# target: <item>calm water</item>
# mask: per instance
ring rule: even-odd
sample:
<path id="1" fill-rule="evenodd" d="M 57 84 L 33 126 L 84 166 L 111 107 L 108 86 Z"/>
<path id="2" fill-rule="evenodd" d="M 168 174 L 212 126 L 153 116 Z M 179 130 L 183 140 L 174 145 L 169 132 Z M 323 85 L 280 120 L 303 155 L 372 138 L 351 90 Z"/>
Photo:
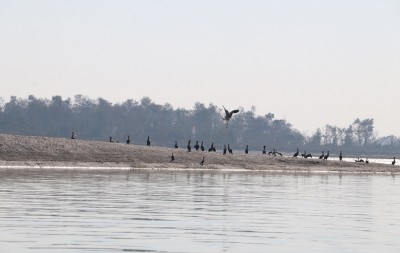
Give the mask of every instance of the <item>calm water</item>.
<path id="1" fill-rule="evenodd" d="M 0 252 L 202 252 L 400 252 L 400 179 L 398 175 L 291 175 L 260 173 L 207 172 L 185 171 L 104 171 L 58 170 L 14 170 L 0 169 Z"/>

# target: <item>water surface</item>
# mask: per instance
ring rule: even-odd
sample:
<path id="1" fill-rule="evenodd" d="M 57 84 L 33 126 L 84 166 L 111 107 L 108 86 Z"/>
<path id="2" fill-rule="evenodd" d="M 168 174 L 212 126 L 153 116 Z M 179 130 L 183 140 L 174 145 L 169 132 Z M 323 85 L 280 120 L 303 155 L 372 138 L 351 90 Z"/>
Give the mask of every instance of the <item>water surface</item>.
<path id="1" fill-rule="evenodd" d="M 398 176 L 384 175 L 289 174 L 216 172 L 179 171 L 76 170 L 0 169 L 0 252 L 195 252 L 388 252 L 400 252 L 400 185 Z"/>

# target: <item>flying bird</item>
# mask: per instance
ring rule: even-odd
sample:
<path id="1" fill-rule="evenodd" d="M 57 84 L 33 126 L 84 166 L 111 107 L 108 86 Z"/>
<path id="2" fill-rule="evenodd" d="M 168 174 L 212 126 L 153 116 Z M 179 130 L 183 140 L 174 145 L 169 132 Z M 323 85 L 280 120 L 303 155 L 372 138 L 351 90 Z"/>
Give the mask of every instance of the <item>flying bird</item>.
<path id="1" fill-rule="evenodd" d="M 228 128 L 228 125 L 229 121 L 232 117 L 234 113 L 238 113 L 240 111 L 238 110 L 234 110 L 229 112 L 224 106 L 223 107 L 225 111 L 225 118 L 223 118 L 221 119 L 226 121 L 226 128 Z"/>

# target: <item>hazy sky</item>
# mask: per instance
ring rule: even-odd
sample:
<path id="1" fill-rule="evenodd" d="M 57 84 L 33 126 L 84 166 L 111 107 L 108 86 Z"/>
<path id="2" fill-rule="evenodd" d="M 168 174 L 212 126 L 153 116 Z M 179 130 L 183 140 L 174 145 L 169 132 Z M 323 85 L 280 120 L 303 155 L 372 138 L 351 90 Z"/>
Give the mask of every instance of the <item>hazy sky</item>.
<path id="1" fill-rule="evenodd" d="M 53 95 L 60 95 L 66 98 L 79 93 L 93 98 L 102 97 L 112 102 L 120 102 L 130 98 L 137 100 L 147 95 L 157 103 L 169 103 L 176 107 L 192 108 L 195 102 L 211 103 L 231 109 L 241 106 L 248 110 L 253 104 L 257 109 L 256 114 L 274 113 L 277 118 L 284 118 L 296 128 L 309 134 L 328 123 L 342 127 L 348 126 L 356 118 L 374 118 L 379 136 L 392 134 L 400 136 L 400 0 L 344 0 L 326 1 L 322 0 L 208 1 L 154 1 L 150 0 L 136 1 L 64 0 L 32 1 L 0 0 L 0 96 L 7 100 L 12 95 L 26 98 L 29 94 L 49 98 Z"/>

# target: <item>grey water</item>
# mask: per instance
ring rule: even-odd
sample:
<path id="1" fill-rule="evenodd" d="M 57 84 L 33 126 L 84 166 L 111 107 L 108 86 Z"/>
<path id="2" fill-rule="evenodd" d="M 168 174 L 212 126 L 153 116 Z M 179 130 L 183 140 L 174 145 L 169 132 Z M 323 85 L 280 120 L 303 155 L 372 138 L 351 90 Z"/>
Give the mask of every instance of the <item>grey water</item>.
<path id="1" fill-rule="evenodd" d="M 257 172 L 249 173 L 197 171 L 88 170 L 11 169 L 0 169 L 0 252 L 53 252 L 244 252 L 400 252 L 400 181 L 398 175 L 281 174 Z"/>

